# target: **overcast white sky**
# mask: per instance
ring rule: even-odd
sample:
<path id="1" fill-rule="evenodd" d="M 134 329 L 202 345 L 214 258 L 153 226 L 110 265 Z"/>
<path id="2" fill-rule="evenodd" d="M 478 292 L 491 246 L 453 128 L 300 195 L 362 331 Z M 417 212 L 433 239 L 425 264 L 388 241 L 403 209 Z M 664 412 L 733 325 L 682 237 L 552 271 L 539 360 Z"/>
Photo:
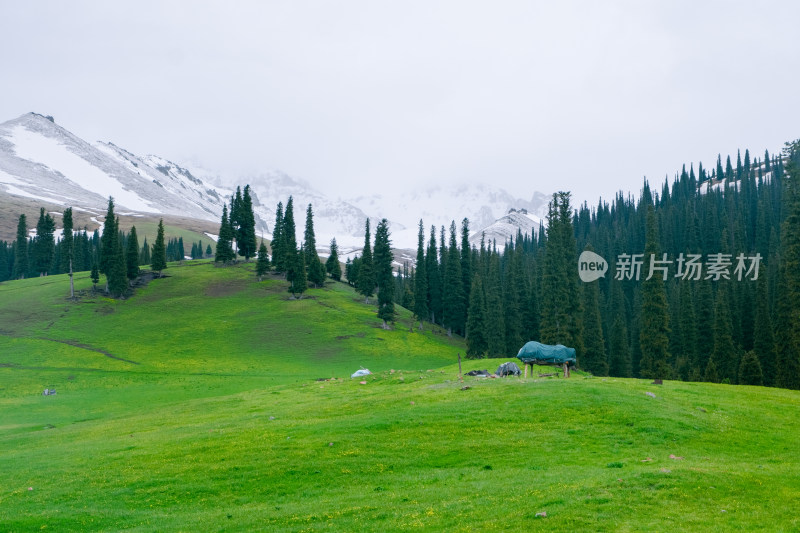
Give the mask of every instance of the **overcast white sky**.
<path id="1" fill-rule="evenodd" d="M 638 191 L 644 176 L 659 184 L 686 162 L 713 164 L 716 157 L 748 148 L 758 157 L 800 136 L 799 76 L 800 2 L 605 1 L 601 2 L 507 1 L 176 1 L 36 1 L 0 0 L 0 123 L 29 111 L 53 115 L 58 123 L 87 140 L 109 140 L 137 154 L 151 153 L 236 176 L 274 168 L 307 180 L 325 192 L 346 197 L 386 187 L 390 190 L 433 183 L 488 182 L 528 199 L 534 191 L 572 190 L 577 199 L 611 198 L 616 190 Z"/>

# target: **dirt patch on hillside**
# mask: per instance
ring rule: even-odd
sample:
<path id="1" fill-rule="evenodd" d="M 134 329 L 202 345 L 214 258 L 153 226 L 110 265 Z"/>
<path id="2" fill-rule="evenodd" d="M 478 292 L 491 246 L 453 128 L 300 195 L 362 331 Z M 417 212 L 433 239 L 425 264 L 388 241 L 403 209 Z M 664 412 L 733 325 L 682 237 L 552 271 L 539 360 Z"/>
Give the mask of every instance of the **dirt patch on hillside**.
<path id="1" fill-rule="evenodd" d="M 343 335 L 335 337 L 336 340 L 343 340 L 353 338 L 364 338 L 366 334 L 364 333 L 366 332 L 358 332 L 360 333 L 349 335 Z"/>
<path id="2" fill-rule="evenodd" d="M 167 275 L 162 273 L 160 278 L 152 271 L 141 271 L 140 276 L 135 279 L 130 285 L 132 289 L 134 289 L 147 286 L 152 280 L 157 279 L 171 277 Z"/>
<path id="3" fill-rule="evenodd" d="M 204 294 L 209 297 L 225 297 L 233 295 L 240 292 L 246 288 L 249 284 L 246 280 L 232 280 L 230 281 L 222 281 L 210 284 L 206 288 Z"/>

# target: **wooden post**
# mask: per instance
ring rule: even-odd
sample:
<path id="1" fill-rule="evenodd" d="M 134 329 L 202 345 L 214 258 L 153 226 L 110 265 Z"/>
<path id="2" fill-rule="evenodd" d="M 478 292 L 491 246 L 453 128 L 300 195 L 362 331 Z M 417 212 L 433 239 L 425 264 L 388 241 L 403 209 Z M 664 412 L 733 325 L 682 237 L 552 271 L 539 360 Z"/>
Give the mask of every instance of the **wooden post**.
<path id="1" fill-rule="evenodd" d="M 528 363 L 525 363 L 524 368 L 524 379 L 527 379 L 528 369 Z M 531 369 L 531 374 L 533 373 Z"/>
<path id="2" fill-rule="evenodd" d="M 458 354 L 459 376 L 459 380 L 462 381 L 463 381 L 462 373 L 461 360 L 460 351 Z"/>

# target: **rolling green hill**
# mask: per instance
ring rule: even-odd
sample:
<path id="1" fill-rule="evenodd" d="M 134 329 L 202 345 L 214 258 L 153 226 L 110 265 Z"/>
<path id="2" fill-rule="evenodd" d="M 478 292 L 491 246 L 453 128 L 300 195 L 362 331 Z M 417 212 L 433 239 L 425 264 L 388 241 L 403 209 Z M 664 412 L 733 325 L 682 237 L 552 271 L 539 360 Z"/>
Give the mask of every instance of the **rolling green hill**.
<path id="1" fill-rule="evenodd" d="M 797 530 L 800 526 L 800 458 L 796 452 L 796 435 L 800 434 L 800 393 L 778 389 L 672 382 L 657 387 L 646 381 L 574 375 L 572 379 L 457 379 L 456 353 L 464 353 L 463 343 L 438 331 L 411 331 L 411 315 L 403 309 L 394 331 L 381 330 L 375 311 L 345 285 L 334 283 L 309 291 L 303 300 L 290 300 L 283 280 L 272 278 L 256 283 L 252 264 L 220 269 L 205 261 L 171 267 L 128 300 L 115 301 L 92 295 L 88 276 L 75 280 L 83 296 L 76 302 L 67 301 L 68 278 L 59 275 L 0 284 L 0 531 L 156 531 L 372 531 L 385 530 L 468 531 L 516 530 L 599 531 Z M 464 362 L 464 370 L 497 367 L 494 360 Z M 376 373 L 364 379 L 348 378 L 361 365 Z M 56 388 L 56 396 L 41 396 L 43 388 Z"/>

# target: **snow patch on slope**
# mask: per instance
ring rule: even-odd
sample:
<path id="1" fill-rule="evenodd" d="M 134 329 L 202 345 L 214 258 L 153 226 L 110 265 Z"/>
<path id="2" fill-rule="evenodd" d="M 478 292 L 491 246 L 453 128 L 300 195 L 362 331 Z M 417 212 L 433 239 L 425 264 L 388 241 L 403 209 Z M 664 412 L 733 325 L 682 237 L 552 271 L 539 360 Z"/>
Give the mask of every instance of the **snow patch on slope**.
<path id="1" fill-rule="evenodd" d="M 129 208 L 144 212 L 157 213 L 158 211 L 136 193 L 125 189 L 120 182 L 74 153 L 56 139 L 44 136 L 36 132 L 31 131 L 20 125 L 13 129 L 10 138 L 14 145 L 14 149 L 17 156 L 26 160 L 42 164 L 83 188 L 97 193 L 105 197 L 112 196 L 119 203 Z"/>

